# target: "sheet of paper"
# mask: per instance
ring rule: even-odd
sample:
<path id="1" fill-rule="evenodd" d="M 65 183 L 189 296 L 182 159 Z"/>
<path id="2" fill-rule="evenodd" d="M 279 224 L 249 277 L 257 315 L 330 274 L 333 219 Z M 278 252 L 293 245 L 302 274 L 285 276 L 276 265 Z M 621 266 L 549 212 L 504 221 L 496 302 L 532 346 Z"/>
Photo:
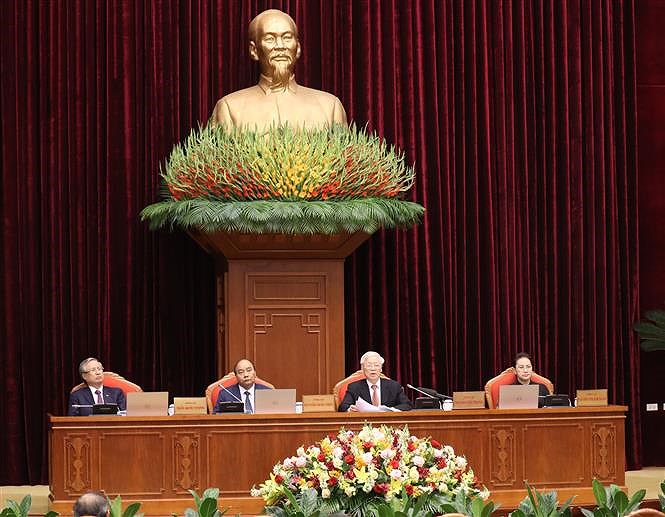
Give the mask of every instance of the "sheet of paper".
<path id="1" fill-rule="evenodd" d="M 395 412 L 399 411 L 398 409 L 385 406 L 381 405 L 382 406 L 375 406 L 366 401 L 360 396 L 355 403 L 355 405 L 359 412 L 387 412 L 391 411 Z"/>

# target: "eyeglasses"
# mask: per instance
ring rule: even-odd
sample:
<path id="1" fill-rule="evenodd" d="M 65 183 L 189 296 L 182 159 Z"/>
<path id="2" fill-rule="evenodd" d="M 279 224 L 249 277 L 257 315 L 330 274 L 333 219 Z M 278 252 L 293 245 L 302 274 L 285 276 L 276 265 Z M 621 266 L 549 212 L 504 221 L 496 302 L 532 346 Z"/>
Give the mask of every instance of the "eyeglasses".
<path id="1" fill-rule="evenodd" d="M 365 363 L 364 366 L 365 368 L 370 369 L 381 369 L 382 367 L 382 365 L 378 363 Z"/>
<path id="2" fill-rule="evenodd" d="M 102 367 L 95 367 L 83 372 L 86 373 L 100 373 L 104 372 L 104 368 Z"/>

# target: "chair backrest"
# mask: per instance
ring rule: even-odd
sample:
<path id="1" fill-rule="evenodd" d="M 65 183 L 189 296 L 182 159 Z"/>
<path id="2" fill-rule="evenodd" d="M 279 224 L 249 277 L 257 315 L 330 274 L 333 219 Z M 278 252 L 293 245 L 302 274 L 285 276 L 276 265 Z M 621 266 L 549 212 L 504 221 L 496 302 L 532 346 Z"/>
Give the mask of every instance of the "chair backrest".
<path id="1" fill-rule="evenodd" d="M 129 392 L 143 392 L 142 388 L 136 384 L 113 372 L 109 371 L 104 371 L 104 378 L 103 382 L 104 386 L 118 388 L 122 389 L 125 395 Z M 86 387 L 86 383 L 80 383 L 72 388 L 71 392 L 77 391 L 79 389 Z"/>
<path id="2" fill-rule="evenodd" d="M 205 393 L 208 408 L 208 412 L 212 413 L 221 389 L 221 385 L 227 388 L 237 383 L 235 373 L 231 371 L 218 380 L 212 383 L 206 388 Z M 255 382 L 261 384 L 265 385 L 274 390 L 274 385 L 256 376 Z"/>
<path id="3" fill-rule="evenodd" d="M 491 410 L 498 406 L 500 386 L 504 385 L 515 384 L 517 376 L 514 367 L 509 367 L 500 374 L 488 381 L 485 386 L 485 392 L 488 406 Z M 554 393 L 553 383 L 548 379 L 532 371 L 532 381 L 545 385 L 550 394 Z"/>
<path id="4" fill-rule="evenodd" d="M 349 384 L 351 383 L 365 378 L 361 368 L 355 372 L 340 381 L 334 386 L 333 391 L 334 398 L 335 402 L 335 408 L 339 407 L 340 404 L 344 397 L 347 390 Z M 390 379 L 381 372 L 380 377 L 384 379 Z"/>

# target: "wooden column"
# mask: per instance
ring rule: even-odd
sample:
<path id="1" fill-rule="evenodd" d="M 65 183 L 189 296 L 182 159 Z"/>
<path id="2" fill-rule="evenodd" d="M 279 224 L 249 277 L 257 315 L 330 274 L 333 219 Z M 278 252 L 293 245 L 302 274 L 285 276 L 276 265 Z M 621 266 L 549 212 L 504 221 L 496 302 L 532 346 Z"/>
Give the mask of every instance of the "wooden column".
<path id="1" fill-rule="evenodd" d="M 344 259 L 370 236 L 364 233 L 325 235 L 244 234 L 221 232 L 211 233 L 191 232 L 192 237 L 207 251 L 215 256 L 218 272 L 217 280 L 219 376 L 231 370 L 236 360 L 245 357 L 255 362 L 258 374 L 279 388 L 296 388 L 299 396 L 306 394 L 331 393 L 335 383 L 344 376 Z"/>

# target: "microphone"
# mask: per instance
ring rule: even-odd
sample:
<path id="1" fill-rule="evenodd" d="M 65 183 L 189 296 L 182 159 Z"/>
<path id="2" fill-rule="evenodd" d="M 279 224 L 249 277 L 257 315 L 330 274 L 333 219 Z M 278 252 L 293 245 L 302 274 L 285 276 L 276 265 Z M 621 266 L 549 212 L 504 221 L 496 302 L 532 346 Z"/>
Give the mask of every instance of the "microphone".
<path id="1" fill-rule="evenodd" d="M 429 390 L 425 391 L 425 389 L 421 388 L 417 388 L 407 383 L 407 387 L 424 395 L 430 398 L 437 399 L 438 399 L 438 397 L 427 392 L 428 391 L 432 391 L 434 390 Z"/>
<path id="2" fill-rule="evenodd" d="M 431 398 L 435 398 L 443 401 L 446 400 L 452 400 L 452 397 L 439 393 L 435 390 L 429 388 L 421 387 L 417 388 L 407 383 L 407 386 Z"/>
<path id="3" fill-rule="evenodd" d="M 243 403 L 243 401 L 232 392 L 220 383 L 218 386 L 222 389 L 228 393 L 239 402 Z"/>

